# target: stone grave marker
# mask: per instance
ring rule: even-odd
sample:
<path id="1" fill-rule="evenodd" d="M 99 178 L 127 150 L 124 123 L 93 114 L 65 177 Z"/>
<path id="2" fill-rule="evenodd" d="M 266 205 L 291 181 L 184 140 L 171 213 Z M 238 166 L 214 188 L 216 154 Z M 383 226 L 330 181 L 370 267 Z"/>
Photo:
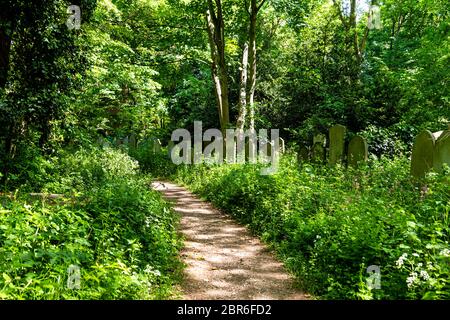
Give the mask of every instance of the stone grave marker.
<path id="1" fill-rule="evenodd" d="M 155 155 L 156 154 L 161 152 L 161 143 L 159 139 L 152 139 L 152 151 Z"/>
<path id="2" fill-rule="evenodd" d="M 424 130 L 416 136 L 413 146 L 411 162 L 411 175 L 417 178 L 424 178 L 426 173 L 433 167 L 433 156 L 435 144 L 435 139 L 432 133 L 428 130 Z"/>
<path id="3" fill-rule="evenodd" d="M 435 171 L 440 172 L 443 170 L 443 165 L 446 164 L 450 167 L 450 125 L 449 128 L 442 133 L 435 143 L 433 157 L 433 166 Z"/>
<path id="4" fill-rule="evenodd" d="M 298 161 L 299 163 L 303 163 L 309 161 L 309 150 L 306 146 L 302 145 L 303 146 L 300 146 L 297 156 Z"/>
<path id="5" fill-rule="evenodd" d="M 136 135 L 133 133 L 132 133 L 129 138 L 129 147 L 133 149 L 136 148 L 137 144 Z"/>
<path id="6" fill-rule="evenodd" d="M 348 148 L 348 158 L 347 156 L 349 166 L 356 167 L 361 163 L 366 162 L 368 158 L 368 146 L 367 142 L 364 138 L 359 136 L 355 136 L 350 142 Z"/>
<path id="7" fill-rule="evenodd" d="M 174 141 L 170 140 L 168 143 L 167 152 L 168 150 L 168 158 L 171 159 L 171 153 L 175 145 Z"/>
<path id="8" fill-rule="evenodd" d="M 318 134 L 314 136 L 313 141 L 312 153 L 312 157 L 311 157 L 314 162 L 323 162 L 325 159 L 326 136 L 322 134 Z"/>
<path id="9" fill-rule="evenodd" d="M 335 125 L 329 129 L 329 139 L 330 143 L 329 150 L 329 164 L 333 165 L 342 162 L 344 153 L 345 141 L 346 127 L 341 125 Z"/>
<path id="10" fill-rule="evenodd" d="M 285 152 L 285 143 L 284 139 L 280 137 L 279 140 L 280 153 L 284 154 Z"/>

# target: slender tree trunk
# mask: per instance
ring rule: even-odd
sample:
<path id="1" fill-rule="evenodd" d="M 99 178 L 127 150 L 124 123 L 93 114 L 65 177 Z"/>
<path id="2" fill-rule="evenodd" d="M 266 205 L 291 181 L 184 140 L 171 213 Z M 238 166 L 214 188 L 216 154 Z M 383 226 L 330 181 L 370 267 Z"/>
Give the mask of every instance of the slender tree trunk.
<path id="1" fill-rule="evenodd" d="M 227 70 L 226 66 L 225 53 L 224 24 L 222 11 L 221 0 L 215 0 L 215 9 L 212 0 L 208 0 L 208 7 L 206 11 L 207 28 L 211 54 L 211 66 L 212 76 L 215 88 L 215 95 L 218 108 L 220 124 L 223 132 L 228 127 L 229 121 L 229 111 L 228 88 Z"/>
<path id="2" fill-rule="evenodd" d="M 247 100 L 246 96 L 247 80 L 248 58 L 248 43 L 245 43 L 243 52 L 241 68 L 240 86 L 239 105 L 239 114 L 237 122 L 237 127 L 240 131 L 244 130 L 246 114 L 247 112 Z"/>
<path id="3" fill-rule="evenodd" d="M 249 117 L 249 127 L 252 131 L 255 127 L 254 122 L 254 117 L 255 113 L 254 108 L 254 97 L 256 86 L 256 74 L 257 70 L 256 57 L 257 54 L 256 49 L 256 29 L 257 17 L 259 9 L 257 5 L 256 0 L 252 0 L 251 3 L 250 15 L 249 36 L 249 75 L 248 82 L 249 86 L 247 94 L 247 102 Z"/>
<path id="4" fill-rule="evenodd" d="M 350 0 L 350 13 L 348 17 L 345 16 L 341 8 L 341 1 L 337 0 L 333 0 L 336 9 L 339 17 L 345 30 L 347 38 L 349 42 L 352 46 L 353 55 L 357 68 L 359 69 L 363 61 L 363 57 L 366 46 L 367 39 L 369 35 L 369 29 L 367 25 L 361 40 L 358 35 L 356 15 L 357 4 L 357 0 Z M 355 72 L 354 79 L 351 81 L 357 81 L 358 77 L 358 72 Z M 375 0 L 371 0 L 369 4 L 373 5 L 375 4 Z"/>

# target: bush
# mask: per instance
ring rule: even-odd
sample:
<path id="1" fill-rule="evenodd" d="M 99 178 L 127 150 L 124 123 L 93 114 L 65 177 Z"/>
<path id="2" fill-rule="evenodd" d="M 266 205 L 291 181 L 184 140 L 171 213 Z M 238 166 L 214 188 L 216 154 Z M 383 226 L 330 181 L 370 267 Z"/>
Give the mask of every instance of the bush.
<path id="1" fill-rule="evenodd" d="M 142 178 L 138 171 L 137 163 L 121 152 L 110 149 L 100 150 L 93 149 L 69 153 L 62 152 L 58 161 L 52 160 L 51 175 L 47 172 L 43 189 L 50 192 L 65 193 L 68 197 L 49 203 L 43 200 L 33 201 L 22 194 L 12 200 L 4 199 L 0 207 L 0 299 L 156 299 L 167 298 L 174 294 L 173 285 L 178 279 L 180 266 L 178 256 L 180 240 L 176 232 L 177 220 L 167 203 L 163 201 L 158 193 L 150 190 L 147 179 Z M 77 265 L 81 271 L 81 287 L 78 291 L 67 287 L 69 265 Z"/>
<path id="2" fill-rule="evenodd" d="M 370 163 L 367 167 L 356 170 L 334 167 L 303 165 L 300 169 L 293 154 L 283 157 L 278 173 L 272 176 L 260 176 L 258 166 L 246 165 L 212 166 L 184 166 L 179 168 L 178 181 L 184 184 L 246 224 L 257 234 L 274 247 L 287 266 L 297 277 L 305 289 L 314 294 L 331 299 L 385 299 L 450 298 L 449 264 L 450 260 L 449 247 L 450 234 L 449 221 L 450 195 L 448 191 L 449 175 L 429 175 L 425 189 L 411 181 L 409 174 L 409 162 L 406 158 L 384 159 Z M 373 264 L 381 267 L 381 290 L 368 288 L 366 269 Z"/>
<path id="3" fill-rule="evenodd" d="M 168 177 L 176 171 L 176 165 L 171 162 L 168 153 L 167 147 L 163 147 L 160 153 L 153 153 L 152 149 L 152 145 L 149 141 L 145 141 L 139 144 L 137 148 L 133 148 L 129 150 L 129 154 L 138 161 L 143 171 L 151 174 L 156 177 Z"/>

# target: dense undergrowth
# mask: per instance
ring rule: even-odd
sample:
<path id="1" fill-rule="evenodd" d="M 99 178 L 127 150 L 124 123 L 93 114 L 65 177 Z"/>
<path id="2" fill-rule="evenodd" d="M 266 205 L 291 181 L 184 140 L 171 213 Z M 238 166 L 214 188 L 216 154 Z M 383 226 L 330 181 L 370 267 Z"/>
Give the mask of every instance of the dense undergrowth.
<path id="1" fill-rule="evenodd" d="M 235 217 L 274 247 L 287 266 L 296 276 L 302 286 L 309 292 L 321 297 L 331 299 L 450 299 L 450 226 L 449 210 L 450 206 L 449 175 L 430 174 L 423 184 L 414 183 L 409 176 L 409 161 L 405 158 L 377 160 L 358 170 L 306 164 L 300 167 L 293 155 L 285 155 L 282 160 L 279 171 L 273 176 L 260 176 L 259 167 L 252 165 L 180 166 L 172 177 Z M 381 271 L 380 289 L 368 284 L 367 268 L 372 265 L 379 266 Z M 155 163 L 156 170 L 163 174 L 174 168 L 171 163 L 162 171 L 161 159 Z"/>
<path id="2" fill-rule="evenodd" d="M 0 299 L 159 299 L 172 297 L 176 293 L 172 286 L 178 280 L 180 267 L 178 256 L 180 240 L 176 232 L 177 219 L 166 202 L 162 200 L 159 194 L 149 189 L 149 179 L 139 173 L 137 162 L 122 152 L 110 149 L 92 149 L 73 152 L 59 152 L 58 156 L 48 159 L 40 158 L 35 166 L 38 170 L 26 170 L 28 182 L 16 187 L 14 194 L 3 194 L 0 200 Z M 70 265 L 78 266 L 80 271 L 80 289 L 68 285 L 68 269 Z M 30 191 L 37 192 L 64 194 L 64 198 L 52 199 L 30 197 Z"/>

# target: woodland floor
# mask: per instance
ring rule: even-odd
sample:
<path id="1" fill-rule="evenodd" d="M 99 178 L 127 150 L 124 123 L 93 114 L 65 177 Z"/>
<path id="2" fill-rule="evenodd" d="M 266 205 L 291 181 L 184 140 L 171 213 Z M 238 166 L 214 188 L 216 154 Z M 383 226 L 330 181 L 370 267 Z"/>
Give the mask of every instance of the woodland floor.
<path id="1" fill-rule="evenodd" d="M 182 260 L 186 265 L 184 272 L 184 279 L 181 285 L 182 298 L 189 300 L 214 300 L 218 299 L 241 300 L 266 299 L 283 300 L 304 300 L 311 297 L 295 288 L 293 277 L 284 269 L 282 264 L 275 257 L 273 253 L 244 227 L 238 224 L 227 215 L 214 208 L 211 204 L 200 199 L 184 188 L 169 182 L 154 181 L 153 186 L 155 190 L 161 191 L 166 199 L 174 203 L 174 210 L 181 215 L 180 231 L 184 238 L 184 247 L 181 253 Z"/>

